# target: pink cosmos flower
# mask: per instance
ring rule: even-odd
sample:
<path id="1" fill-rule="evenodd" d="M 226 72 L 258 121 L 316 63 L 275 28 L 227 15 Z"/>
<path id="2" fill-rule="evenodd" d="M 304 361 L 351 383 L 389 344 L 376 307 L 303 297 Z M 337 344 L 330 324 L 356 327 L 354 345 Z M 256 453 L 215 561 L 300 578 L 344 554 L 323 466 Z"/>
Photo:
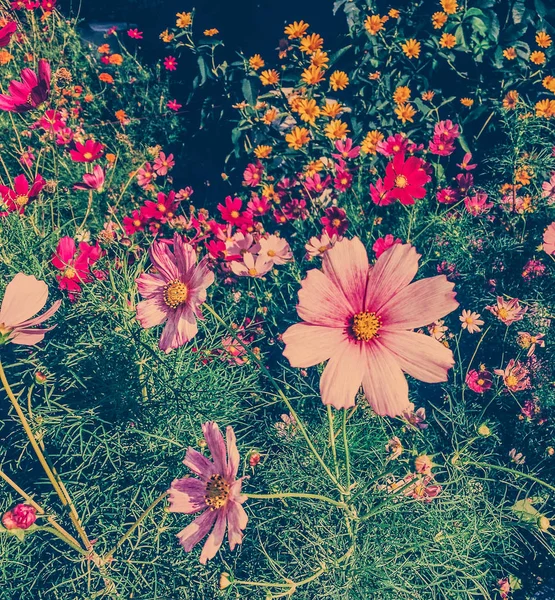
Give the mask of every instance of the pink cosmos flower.
<path id="1" fill-rule="evenodd" d="M 55 252 L 52 258 L 52 265 L 61 272 L 56 276 L 61 290 L 68 290 L 70 299 L 74 300 L 76 296 L 81 290 L 81 285 L 93 281 L 93 277 L 91 273 L 91 268 L 98 260 L 101 254 L 101 250 L 99 245 L 92 246 L 86 242 L 80 242 L 77 249 L 75 241 L 71 236 L 64 236 L 59 241 Z"/>
<path id="2" fill-rule="evenodd" d="M 242 262 L 236 261 L 231 261 L 231 268 L 234 274 L 238 276 L 246 276 L 258 278 L 262 277 L 270 271 L 273 266 L 273 262 L 267 259 L 269 258 L 261 255 L 255 256 L 250 253 L 244 253 Z"/>
<path id="3" fill-rule="evenodd" d="M 259 162 L 255 164 L 252 163 L 248 165 L 243 174 L 243 184 L 247 186 L 254 187 L 260 185 L 262 176 L 264 171 L 262 164 Z"/>
<path id="4" fill-rule="evenodd" d="M 306 177 L 304 183 L 305 186 L 308 191 L 314 191 L 320 193 L 324 191 L 330 184 L 331 180 L 331 176 L 327 175 L 323 180 L 319 173 L 315 173 L 312 177 Z"/>
<path id="5" fill-rule="evenodd" d="M 520 391 L 529 388 L 531 384 L 529 377 L 529 370 L 519 361 L 511 359 L 505 368 L 506 369 L 495 369 L 494 373 L 502 377 L 505 385 L 510 391 Z"/>
<path id="6" fill-rule="evenodd" d="M 253 195 L 247 205 L 247 207 L 251 212 L 255 216 L 261 216 L 267 213 L 270 208 L 268 198 L 264 196 L 260 197 L 256 195 Z"/>
<path id="7" fill-rule="evenodd" d="M 344 140 L 337 140 L 335 143 L 335 147 L 339 154 L 331 154 L 335 158 L 344 160 L 351 159 L 358 157 L 360 153 L 360 146 L 353 147 L 353 141 L 349 137 Z"/>
<path id="8" fill-rule="evenodd" d="M 384 252 L 395 244 L 402 243 L 402 240 L 398 238 L 394 238 L 393 234 L 387 234 L 384 238 L 379 238 L 373 243 L 372 250 L 374 251 L 376 258 L 379 258 Z"/>
<path id="9" fill-rule="evenodd" d="M 484 307 L 498 318 L 502 322 L 507 325 L 509 325 L 515 322 L 523 319 L 524 315 L 527 311 L 527 307 L 522 307 L 517 298 L 505 301 L 503 297 L 497 296 L 497 305 L 488 306 Z"/>
<path id="10" fill-rule="evenodd" d="M 469 214 L 476 216 L 487 213 L 493 206 L 493 202 L 488 202 L 488 195 L 485 193 L 477 193 L 471 197 L 467 196 L 464 200 L 465 207 Z"/>
<path id="11" fill-rule="evenodd" d="M 338 240 L 338 236 L 334 234 L 335 235 L 330 236 L 325 230 L 320 237 L 311 237 L 309 241 L 305 246 L 306 252 L 307 250 L 307 255 L 311 258 L 318 256 L 320 256 L 329 250 Z"/>
<path id="12" fill-rule="evenodd" d="M 47 100 L 50 92 L 51 70 L 48 62 L 41 59 L 38 64 L 38 69 L 37 73 L 28 68 L 23 69 L 20 74 L 22 81 L 20 82 L 12 80 L 8 87 L 8 94 L 0 94 L 0 110 L 19 113 L 26 112 L 39 106 Z"/>
<path id="13" fill-rule="evenodd" d="M 484 365 L 481 365 L 480 370 L 470 370 L 467 375 L 465 381 L 468 387 L 473 391 L 477 393 L 483 393 L 491 388 L 493 383 L 492 374 L 486 370 Z"/>
<path id="14" fill-rule="evenodd" d="M 547 198 L 548 204 L 552 204 L 555 200 L 555 171 L 551 175 L 550 180 L 542 183 L 542 197 Z"/>
<path id="15" fill-rule="evenodd" d="M 411 205 L 415 203 L 415 199 L 419 199 L 424 197 L 426 193 L 424 185 L 429 182 L 431 178 L 424 168 L 425 162 L 421 159 L 411 155 L 406 161 L 403 153 L 397 153 L 391 162 L 387 165 L 384 180 L 384 184 L 385 188 L 389 189 L 389 196 L 398 199 L 401 204 L 406 205 Z"/>
<path id="16" fill-rule="evenodd" d="M 456 165 L 462 170 L 466 171 L 475 169 L 477 166 L 477 164 L 470 164 L 472 159 L 472 154 L 469 152 L 465 153 L 465 154 L 461 163 Z"/>
<path id="17" fill-rule="evenodd" d="M 6 47 L 10 42 L 13 35 L 17 29 L 17 25 L 15 21 L 9 21 L 4 27 L 0 28 L 0 48 Z"/>
<path id="18" fill-rule="evenodd" d="M 164 152 L 160 152 L 158 157 L 154 160 L 153 167 L 156 173 L 161 176 L 165 176 L 171 168 L 175 165 L 174 157 L 173 153 L 166 156 Z"/>
<path id="19" fill-rule="evenodd" d="M 281 265 L 293 260 L 293 254 L 287 241 L 276 235 L 271 235 L 266 238 L 261 238 L 259 241 L 260 249 L 258 254 L 274 265 Z"/>
<path id="20" fill-rule="evenodd" d="M 127 33 L 130 38 L 137 39 L 143 39 L 143 32 L 140 31 L 136 28 L 132 29 L 128 29 Z"/>
<path id="21" fill-rule="evenodd" d="M 232 237 L 225 241 L 226 248 L 224 253 L 227 260 L 241 260 L 246 253 L 257 254 L 260 249 L 260 245 L 254 242 L 254 237 L 249 233 L 243 234 L 245 233 L 238 231 Z"/>
<path id="22" fill-rule="evenodd" d="M 6 186 L 0 185 L 0 197 L 8 212 L 17 212 L 23 214 L 28 203 L 32 200 L 37 197 L 40 192 L 44 187 L 46 182 L 40 174 L 37 174 L 31 186 L 23 173 L 14 178 L 14 185 L 13 189 Z"/>
<path id="23" fill-rule="evenodd" d="M 36 509 L 32 506 L 25 504 L 19 504 L 5 513 L 2 518 L 2 523 L 5 528 L 9 530 L 18 529 L 26 530 L 34 524 L 37 518 Z"/>
<path id="24" fill-rule="evenodd" d="M 408 149 L 409 141 L 403 134 L 399 134 L 399 133 L 394 136 L 390 136 L 385 140 L 379 142 L 376 147 L 377 152 L 383 155 L 388 156 L 393 156 L 398 153 L 403 153 Z"/>
<path id="25" fill-rule="evenodd" d="M 167 106 L 170 110 L 177 111 L 179 111 L 180 108 L 182 108 L 182 104 L 180 104 L 175 100 L 170 100 L 172 101 L 168 101 Z"/>
<path id="26" fill-rule="evenodd" d="M 458 191 L 450 187 L 440 189 L 436 194 L 437 201 L 444 204 L 451 204 L 457 201 L 458 197 Z"/>
<path id="27" fill-rule="evenodd" d="M 84 162 L 86 163 L 91 162 L 97 159 L 102 155 L 104 148 L 102 143 L 89 139 L 83 144 L 79 142 L 75 142 L 75 148 L 70 150 L 71 159 L 75 162 Z"/>
<path id="28" fill-rule="evenodd" d="M 227 426 L 225 443 L 218 426 L 213 422 L 208 422 L 202 425 L 204 437 L 212 456 L 212 461 L 192 448 L 188 448 L 183 462 L 198 478 L 188 477 L 173 480 L 169 492 L 170 511 L 187 514 L 202 512 L 198 517 L 179 533 L 177 537 L 184 550 L 188 552 L 212 530 L 202 549 L 199 563 L 204 564 L 215 556 L 222 544 L 225 532 L 227 527 L 230 550 L 242 543 L 243 532 L 248 522 L 248 517 L 242 505 L 248 498 L 240 493 L 244 477 L 237 478 L 240 459 L 236 443 L 236 437 L 232 428 Z"/>
<path id="29" fill-rule="evenodd" d="M 105 179 L 105 175 L 104 171 L 100 165 L 95 165 L 92 173 L 85 173 L 83 176 L 83 181 L 78 183 L 74 184 L 73 188 L 79 190 L 91 190 L 102 191 L 104 185 Z"/>
<path id="30" fill-rule="evenodd" d="M 390 189 L 386 187 L 382 178 L 379 178 L 375 184 L 370 184 L 370 195 L 372 200 L 376 205 L 381 206 L 385 206 L 390 204 L 394 202 L 395 198 L 390 194 Z"/>
<path id="31" fill-rule="evenodd" d="M 169 71 L 175 71 L 177 68 L 177 63 L 178 65 L 176 58 L 172 56 L 169 56 L 164 58 L 164 67 Z"/>
<path id="32" fill-rule="evenodd" d="M 409 426 L 419 429 L 424 430 L 428 428 L 428 424 L 426 422 L 426 415 L 425 408 L 421 407 L 415 410 L 415 406 L 413 403 L 409 403 L 408 407 L 401 416 Z"/>
<path id="33" fill-rule="evenodd" d="M 541 348 L 545 348 L 544 334 L 540 334 L 532 335 L 527 332 L 518 332 L 518 336 L 517 341 L 518 345 L 524 349 L 528 349 L 527 356 L 529 357 L 533 355 L 537 346 Z"/>
<path id="34" fill-rule="evenodd" d="M 543 250 L 549 255 L 555 255 L 555 222 L 552 222 L 547 228 L 543 235 Z"/>
<path id="35" fill-rule="evenodd" d="M 475 312 L 471 311 L 465 309 L 459 318 L 461 322 L 461 328 L 467 330 L 470 334 L 482 331 L 479 327 L 485 323 L 480 317 L 481 315 Z"/>
<path id="36" fill-rule="evenodd" d="M 156 178 L 157 176 L 152 167 L 149 163 L 145 163 L 144 166 L 138 169 L 136 174 L 137 178 L 137 182 L 139 186 L 146 190 L 152 187 L 152 183 Z"/>
<path id="37" fill-rule="evenodd" d="M 33 328 L 48 319 L 57 311 L 61 304 L 60 300 L 54 302 L 52 306 L 41 315 L 37 317 L 33 316 L 44 308 L 48 295 L 48 287 L 43 281 L 39 281 L 33 276 L 18 273 L 7 286 L 4 295 L 0 309 L 0 343 L 10 343 L 25 345 L 35 345 L 43 340 L 45 334 L 54 327 L 39 329 Z"/>
<path id="38" fill-rule="evenodd" d="M 137 318 L 143 328 L 149 328 L 166 323 L 159 344 L 160 349 L 166 353 L 185 344 L 195 336 L 198 330 L 197 318 L 202 319 L 201 304 L 205 302 L 207 294 L 206 290 L 214 282 L 214 273 L 208 269 L 208 258 L 203 258 L 197 265 L 197 254 L 191 245 L 186 242 L 184 237 L 176 233 L 173 238 L 173 253 L 167 243 L 155 241 L 149 249 L 150 259 L 157 273 L 142 273 L 136 280 L 139 292 L 144 299 L 137 306 Z"/>
<path id="39" fill-rule="evenodd" d="M 325 215 L 319 220 L 324 227 L 324 231 L 330 236 L 341 236 L 348 230 L 349 222 L 345 210 L 335 206 L 325 209 Z"/>
<path id="40" fill-rule="evenodd" d="M 305 321 L 290 327 L 283 335 L 285 346 L 284 354 L 293 367 L 309 367 L 330 359 L 319 382 L 323 402 L 339 408 L 352 407 L 362 382 L 366 398 L 379 415 L 397 416 L 409 409 L 408 386 L 403 371 L 422 381 L 433 383 L 447 380 L 447 373 L 454 363 L 452 352 L 437 341 L 410 330 L 426 325 L 453 311 L 458 306 L 452 284 L 442 275 L 410 283 L 417 272 L 419 255 L 410 244 L 396 244 L 382 254 L 371 269 L 365 248 L 358 238 L 339 242 L 323 256 L 323 270 L 309 270 L 299 293 L 298 314 Z"/>

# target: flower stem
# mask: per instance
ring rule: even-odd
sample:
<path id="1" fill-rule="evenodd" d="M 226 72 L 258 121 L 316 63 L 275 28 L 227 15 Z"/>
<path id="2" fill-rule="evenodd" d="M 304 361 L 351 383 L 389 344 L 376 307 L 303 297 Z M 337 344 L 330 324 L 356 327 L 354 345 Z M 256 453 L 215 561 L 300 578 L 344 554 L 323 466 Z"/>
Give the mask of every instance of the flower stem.
<path id="1" fill-rule="evenodd" d="M 245 494 L 248 498 L 257 499 L 273 499 L 292 498 L 311 499 L 318 500 L 325 502 L 342 509 L 347 508 L 347 505 L 343 502 L 336 501 L 323 495 L 307 493 L 281 492 L 280 493 L 270 494 L 251 494 L 249 493 Z"/>
<path id="2" fill-rule="evenodd" d="M 69 507 L 70 513 L 70 517 L 87 549 L 91 546 L 89 539 L 81 524 L 76 510 L 71 499 L 62 483 L 57 478 L 54 471 L 50 466 L 37 442 L 30 426 L 9 384 L 1 360 L 0 363 L 0 380 L 9 399 L 18 416 L 24 430 L 44 471 L 59 497 L 63 505 Z"/>
<path id="3" fill-rule="evenodd" d="M 347 494 L 350 495 L 351 485 L 350 455 L 347 433 L 347 413 L 346 409 L 343 410 L 342 425 L 343 438 L 344 446 L 345 458 L 346 472 L 347 490 Z"/>
<path id="4" fill-rule="evenodd" d="M 245 350 L 251 359 L 258 364 L 261 369 L 268 377 L 272 385 L 282 400 L 286 405 L 290 413 L 296 421 L 298 427 L 306 441 L 311 451 L 333 483 L 338 487 L 339 491 L 343 494 L 345 491 L 339 481 L 333 474 L 316 449 L 309 437 L 305 427 L 294 410 L 289 400 L 279 386 L 271 374 L 256 354 L 239 338 L 234 330 L 230 327 L 225 322 L 210 305 L 204 303 L 203 305 L 219 323 L 223 325 L 228 332 Z"/>
<path id="5" fill-rule="evenodd" d="M 517 477 L 521 477 L 533 481 L 538 484 L 549 489 L 553 492 L 555 492 L 555 486 L 552 485 L 532 475 L 509 468 L 497 465 L 486 463 L 471 461 L 465 461 L 464 464 L 471 465 L 484 468 L 485 469 L 491 469 L 498 470 L 504 472 L 509 473 Z"/>

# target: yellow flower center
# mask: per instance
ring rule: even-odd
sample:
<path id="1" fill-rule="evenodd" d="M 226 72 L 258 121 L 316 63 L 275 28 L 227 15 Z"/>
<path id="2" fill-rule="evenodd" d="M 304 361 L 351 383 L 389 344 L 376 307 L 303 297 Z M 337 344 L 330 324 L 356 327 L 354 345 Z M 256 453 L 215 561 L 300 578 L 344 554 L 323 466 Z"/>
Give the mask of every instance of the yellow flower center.
<path id="1" fill-rule="evenodd" d="M 481 378 L 477 380 L 477 382 L 480 386 L 484 385 L 485 381 L 485 380 Z"/>
<path id="2" fill-rule="evenodd" d="M 505 380 L 507 387 L 513 387 L 517 385 L 518 383 L 518 379 L 513 375 L 509 375 Z"/>
<path id="3" fill-rule="evenodd" d="M 503 308 L 499 308 L 498 311 L 498 316 L 502 319 L 506 319 L 509 315 L 507 309 Z"/>
<path id="4" fill-rule="evenodd" d="M 207 505 L 209 506 L 210 510 L 214 510 L 221 509 L 227 501 L 230 490 L 230 485 L 224 480 L 222 476 L 218 474 L 213 474 L 206 483 L 206 492 L 204 498 Z"/>
<path id="5" fill-rule="evenodd" d="M 405 188 L 408 184 L 408 179 L 403 175 L 398 175 L 395 179 L 395 187 L 400 188 Z"/>
<path id="6" fill-rule="evenodd" d="M 136 227 L 140 227 L 141 225 L 141 221 L 137 219 L 136 218 L 133 222 L 133 225 Z"/>
<path id="7" fill-rule="evenodd" d="M 258 273 L 256 269 L 255 268 L 251 268 L 248 270 L 248 274 L 253 277 L 258 275 Z"/>
<path id="8" fill-rule="evenodd" d="M 270 249 L 269 251 L 268 249 L 267 255 L 272 257 L 276 255 L 276 254 L 275 250 Z"/>
<path id="9" fill-rule="evenodd" d="M 21 207 L 26 205 L 29 201 L 29 197 L 26 195 L 18 195 L 14 200 L 15 204 Z"/>
<path id="10" fill-rule="evenodd" d="M 230 216 L 235 219 L 239 217 L 240 215 L 240 213 L 238 211 L 234 210 L 232 212 L 231 210 Z"/>
<path id="11" fill-rule="evenodd" d="M 328 250 L 328 246 L 322 246 L 318 248 L 319 253 L 323 253 L 327 251 Z"/>
<path id="12" fill-rule="evenodd" d="M 88 160 L 92 159 L 93 154 L 89 152 L 85 152 L 83 155 L 84 158 Z"/>
<path id="13" fill-rule="evenodd" d="M 156 207 L 158 211 L 164 213 L 166 210 L 166 208 L 164 204 L 159 203 Z"/>
<path id="14" fill-rule="evenodd" d="M 64 277 L 71 279 L 73 279 L 77 274 L 76 270 L 72 267 L 68 267 L 65 271 L 64 273 Z"/>
<path id="15" fill-rule="evenodd" d="M 381 318 L 376 313 L 364 311 L 356 314 L 353 318 L 352 331 L 357 340 L 366 342 L 376 337 L 381 326 Z"/>
<path id="16" fill-rule="evenodd" d="M 164 300 L 167 305 L 174 309 L 186 302 L 189 295 L 189 291 L 187 286 L 179 280 L 175 280 L 168 283 L 164 288 Z"/>

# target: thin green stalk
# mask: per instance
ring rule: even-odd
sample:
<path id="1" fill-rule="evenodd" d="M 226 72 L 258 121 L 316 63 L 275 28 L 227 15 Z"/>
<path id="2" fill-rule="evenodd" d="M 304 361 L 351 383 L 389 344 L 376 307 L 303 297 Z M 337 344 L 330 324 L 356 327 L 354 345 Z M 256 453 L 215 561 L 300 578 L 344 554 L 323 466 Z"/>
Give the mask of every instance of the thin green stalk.
<path id="1" fill-rule="evenodd" d="M 343 410 L 342 425 L 343 438 L 345 455 L 346 472 L 347 488 L 347 495 L 350 495 L 351 485 L 350 459 L 350 454 L 347 433 L 347 410 Z"/>
<path id="2" fill-rule="evenodd" d="M 473 461 L 465 461 L 464 464 L 468 465 L 472 465 L 483 468 L 488 469 L 488 468 L 504 472 L 509 473 L 517 477 L 521 477 L 535 482 L 544 487 L 545 487 L 555 493 L 555 486 L 552 485 L 532 475 L 509 468 L 497 465 L 493 465 L 488 463 L 477 462 Z"/>
<path id="3" fill-rule="evenodd" d="M 248 498 L 257 499 L 272 499 L 293 498 L 310 499 L 322 501 L 342 509 L 347 509 L 347 503 L 336 501 L 323 495 L 307 493 L 281 492 L 283 493 L 265 494 L 251 494 L 249 493 L 245 494 Z"/>

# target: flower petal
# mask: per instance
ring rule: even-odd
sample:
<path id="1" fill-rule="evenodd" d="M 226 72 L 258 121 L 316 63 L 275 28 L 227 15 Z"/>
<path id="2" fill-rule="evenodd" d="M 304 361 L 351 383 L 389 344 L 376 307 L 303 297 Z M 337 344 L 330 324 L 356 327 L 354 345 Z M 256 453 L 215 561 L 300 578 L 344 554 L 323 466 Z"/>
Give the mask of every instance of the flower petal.
<path id="1" fill-rule="evenodd" d="M 163 298 L 152 298 L 138 302 L 136 316 L 141 325 L 144 329 L 160 325 L 166 321 L 170 310 L 163 300 Z"/>
<path id="2" fill-rule="evenodd" d="M 455 299 L 456 294 L 453 290 L 454 284 L 443 275 L 422 279 L 407 286 L 387 302 L 380 310 L 384 328 L 399 329 L 411 329 L 432 323 L 443 317 L 457 308 L 459 304 Z"/>
<path id="3" fill-rule="evenodd" d="M 246 528 L 248 521 L 248 517 L 242 505 L 232 501 L 229 505 L 227 517 L 228 531 L 228 540 L 231 551 L 232 549 L 233 551 L 237 544 L 242 544 L 243 535 L 242 531 Z"/>
<path id="4" fill-rule="evenodd" d="M 225 475 L 227 462 L 226 455 L 226 447 L 224 441 L 224 439 L 218 426 L 215 422 L 210 421 L 203 424 L 202 427 L 203 434 L 209 448 L 216 471 L 221 475 Z"/>
<path id="5" fill-rule="evenodd" d="M 333 354 L 325 368 L 320 381 L 320 390 L 323 403 L 327 405 L 331 405 L 338 409 L 352 407 L 355 403 L 355 397 L 361 385 L 365 366 L 361 343 L 345 341 Z"/>
<path id="6" fill-rule="evenodd" d="M 21 324 L 30 319 L 40 311 L 45 305 L 48 295 L 48 287 L 45 282 L 37 280 L 34 276 L 25 275 L 24 273 L 18 273 L 7 286 L 5 292 L 0 311 L 0 322 L 9 327 L 13 327 Z"/>
<path id="7" fill-rule="evenodd" d="M 170 505 L 169 508 L 170 512 L 175 512 L 187 514 L 198 512 L 207 508 L 204 497 L 206 492 L 206 483 L 194 478 L 187 477 L 182 479 L 177 479 L 173 481 L 170 488 L 168 501 Z"/>
<path id="8" fill-rule="evenodd" d="M 367 252 L 359 237 L 350 240 L 346 238 L 338 242 L 324 254 L 322 265 L 324 274 L 341 290 L 348 301 L 353 314 L 362 311 L 368 276 L 369 266 Z"/>
<path id="9" fill-rule="evenodd" d="M 188 467 L 191 471 L 199 476 L 204 480 L 209 479 L 213 474 L 217 472 L 214 463 L 195 449 L 189 447 L 186 452 L 186 455 L 183 464 Z"/>
<path id="10" fill-rule="evenodd" d="M 149 254 L 153 264 L 159 273 L 163 276 L 166 281 L 170 281 L 175 279 L 179 279 L 179 271 L 177 266 L 175 257 L 166 243 L 154 241 L 149 249 Z"/>
<path id="11" fill-rule="evenodd" d="M 366 368 L 362 383 L 366 397 L 375 412 L 380 415 L 393 417 L 401 415 L 405 411 L 409 409 L 408 384 L 398 363 L 391 353 L 377 341 L 366 346 Z"/>
<path id="12" fill-rule="evenodd" d="M 204 564 L 215 556 L 222 544 L 226 528 L 227 519 L 226 516 L 226 511 L 222 510 L 213 512 L 218 516 L 214 528 L 206 541 L 202 550 L 199 563 Z"/>
<path id="13" fill-rule="evenodd" d="M 380 342 L 395 358 L 401 369 L 416 379 L 429 383 L 448 381 L 448 370 L 454 366 L 453 352 L 436 340 L 426 335 L 408 331 L 384 331 L 380 338 Z"/>
<path id="14" fill-rule="evenodd" d="M 206 510 L 194 520 L 177 535 L 180 543 L 186 552 L 190 552 L 195 545 L 202 540 L 203 537 L 208 534 L 217 516 L 217 511 Z"/>
<path id="15" fill-rule="evenodd" d="M 349 318 L 353 313 L 348 301 L 341 290 L 321 271 L 315 269 L 308 271 L 306 278 L 301 283 L 301 288 L 298 293 L 299 300 L 297 311 L 300 318 L 309 323 L 330 327 L 346 327 Z"/>
<path id="16" fill-rule="evenodd" d="M 232 427 L 228 426 L 226 429 L 226 442 L 228 459 L 226 475 L 229 480 L 234 480 L 237 476 L 240 460 L 239 452 L 238 452 L 235 433 Z"/>
<path id="17" fill-rule="evenodd" d="M 345 328 L 326 327 L 304 323 L 297 323 L 286 330 L 282 337 L 285 344 L 285 348 L 283 354 L 290 362 L 292 367 L 308 367 L 316 365 L 330 358 L 342 342 L 347 341 L 347 334 Z"/>
<path id="18" fill-rule="evenodd" d="M 409 284 L 416 274 L 418 269 L 418 260 L 420 256 L 411 244 L 395 244 L 380 255 L 369 274 L 365 302 L 365 311 L 378 312 L 388 301 Z"/>
<path id="19" fill-rule="evenodd" d="M 196 335 L 198 328 L 196 318 L 191 307 L 184 304 L 176 309 L 169 310 L 167 323 L 159 341 L 159 348 L 163 351 L 167 353 L 186 344 Z"/>

